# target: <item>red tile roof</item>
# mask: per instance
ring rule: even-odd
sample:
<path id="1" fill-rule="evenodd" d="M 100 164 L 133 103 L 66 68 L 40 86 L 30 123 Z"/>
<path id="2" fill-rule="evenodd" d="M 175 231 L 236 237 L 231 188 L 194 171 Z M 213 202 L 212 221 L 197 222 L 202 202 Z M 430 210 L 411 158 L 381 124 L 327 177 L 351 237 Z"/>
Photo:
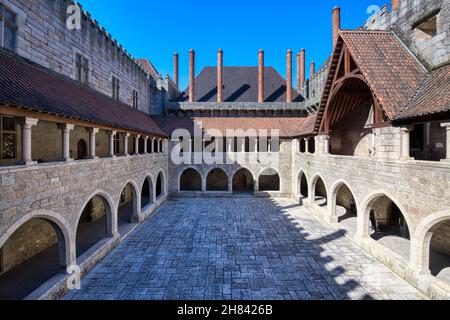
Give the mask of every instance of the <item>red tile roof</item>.
<path id="1" fill-rule="evenodd" d="M 406 107 L 401 111 L 397 118 L 399 120 L 410 118 L 415 118 L 423 116 L 429 116 L 439 114 L 446 112 L 450 112 L 450 64 L 433 71 L 410 101 Z"/>
<path id="2" fill-rule="evenodd" d="M 165 134 L 146 113 L 133 109 L 129 106 L 91 89 L 76 82 L 16 56 L 0 51 L 0 103 L 56 115 L 95 123 L 120 129 L 129 130 L 156 136 L 165 136 Z"/>
<path id="3" fill-rule="evenodd" d="M 194 127 L 201 128 L 204 130 L 219 130 L 224 136 L 227 130 L 257 130 L 269 130 L 279 130 L 279 136 L 285 138 L 311 134 L 313 127 L 310 123 L 314 124 L 315 120 L 311 118 L 258 117 L 196 117 L 190 118 L 172 117 L 160 117 L 154 119 L 164 131 L 169 135 L 177 129 L 187 129 L 193 136 L 194 132 Z"/>
<path id="4" fill-rule="evenodd" d="M 411 98 L 417 91 L 423 81 L 427 76 L 427 71 L 392 31 L 341 31 L 340 36 L 349 49 L 351 55 L 355 61 L 381 105 L 390 119 L 394 119 Z"/>

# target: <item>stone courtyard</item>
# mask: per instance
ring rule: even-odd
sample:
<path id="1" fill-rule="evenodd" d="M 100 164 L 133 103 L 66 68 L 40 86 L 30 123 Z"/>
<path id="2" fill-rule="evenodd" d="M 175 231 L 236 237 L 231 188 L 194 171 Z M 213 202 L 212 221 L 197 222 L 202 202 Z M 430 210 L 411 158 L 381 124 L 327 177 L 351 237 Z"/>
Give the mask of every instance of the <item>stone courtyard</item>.
<path id="1" fill-rule="evenodd" d="M 178 199 L 169 201 L 138 227 L 82 280 L 82 289 L 68 293 L 63 299 L 97 299 L 101 300 L 118 299 L 185 299 L 189 300 L 204 299 L 330 299 L 425 299 L 419 291 L 397 276 L 382 264 L 363 251 L 346 236 L 344 230 L 335 230 L 292 200 L 257 199 L 241 197 L 229 199 Z"/>

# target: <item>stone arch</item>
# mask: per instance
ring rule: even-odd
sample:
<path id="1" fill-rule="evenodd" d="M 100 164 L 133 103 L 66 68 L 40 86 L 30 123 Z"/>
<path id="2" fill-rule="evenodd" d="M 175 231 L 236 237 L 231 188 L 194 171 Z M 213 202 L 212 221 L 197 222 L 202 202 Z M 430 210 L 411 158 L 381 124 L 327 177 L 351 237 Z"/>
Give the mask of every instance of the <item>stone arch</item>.
<path id="1" fill-rule="evenodd" d="M 241 167 L 241 168 L 235 170 L 233 174 L 232 176 L 231 174 L 232 180 L 232 191 L 235 192 L 254 192 L 255 188 L 255 181 L 252 173 L 249 169 L 245 167 Z"/>
<path id="2" fill-rule="evenodd" d="M 421 273 L 430 274 L 440 279 L 439 273 L 445 269 L 447 275 L 446 279 L 448 279 L 448 275 L 450 272 L 450 239 L 445 243 L 441 243 L 437 253 L 446 256 L 442 257 L 435 257 L 440 259 L 437 264 L 432 260 L 435 259 L 434 255 L 436 255 L 431 248 L 432 244 L 432 240 L 435 233 L 441 231 L 443 226 L 445 227 L 444 232 L 450 230 L 450 209 L 446 209 L 432 214 L 423 219 L 416 229 L 416 235 L 413 240 L 411 262 L 413 268 Z M 442 241 L 446 239 L 449 237 L 442 237 Z"/>
<path id="3" fill-rule="evenodd" d="M 217 167 L 210 170 L 207 175 L 206 182 L 206 191 L 228 191 L 229 189 L 229 178 L 226 172 L 222 169 Z"/>
<path id="4" fill-rule="evenodd" d="M 382 190 L 378 190 L 373 192 L 364 199 L 359 207 L 362 215 L 358 222 L 358 236 L 365 238 L 371 238 L 397 254 L 408 260 L 410 259 L 410 243 L 409 239 L 413 237 L 414 230 L 410 227 L 413 225 L 407 212 L 401 203 L 393 195 L 386 191 Z M 393 223 L 394 218 L 398 221 L 398 225 Z M 392 231 L 388 231 L 392 223 Z"/>
<path id="5" fill-rule="evenodd" d="M 179 191 L 202 191 L 203 178 L 201 174 L 196 168 L 192 167 L 188 167 L 180 173 L 179 178 L 178 176 Z"/>
<path id="6" fill-rule="evenodd" d="M 305 170 L 301 169 L 298 174 L 297 177 L 297 186 L 296 191 L 297 189 L 297 194 L 301 196 L 303 198 L 308 198 L 309 194 L 309 189 L 308 191 L 309 186 L 309 182 L 308 184 L 309 179 L 307 174 Z"/>
<path id="7" fill-rule="evenodd" d="M 130 179 L 124 183 L 120 189 L 119 194 L 117 198 L 117 211 L 118 215 L 117 219 L 119 228 L 122 225 L 139 222 L 140 218 L 141 210 L 140 211 L 141 195 L 140 189 L 137 184 L 137 183 Z"/>
<path id="8" fill-rule="evenodd" d="M 153 177 L 152 178 L 151 174 L 147 174 L 144 179 L 141 185 L 142 185 L 141 190 L 141 210 L 153 204 L 155 200 Z"/>
<path id="9" fill-rule="evenodd" d="M 0 299 L 23 299 L 55 275 L 59 273 L 65 273 L 66 267 L 73 264 L 74 260 L 74 249 L 71 232 L 67 220 L 61 215 L 55 212 L 44 210 L 35 210 L 23 216 L 12 225 L 8 229 L 0 238 L 0 250 L 6 250 L 8 259 L 1 262 L 0 270 L 2 273 L 0 276 Z M 26 249 L 19 252 L 15 246 L 19 246 Z M 26 239 L 22 236 L 25 232 L 27 236 Z M 21 232 L 17 237 L 16 232 Z"/>
<path id="10" fill-rule="evenodd" d="M 352 233 L 356 233 L 357 225 L 358 207 L 358 203 L 355 196 L 355 193 L 348 182 L 343 179 L 340 179 L 334 183 L 330 189 L 330 199 L 328 209 L 328 213 L 330 222 L 343 222 L 344 220 L 348 220 L 346 224 L 351 230 Z"/>
<path id="11" fill-rule="evenodd" d="M 313 175 L 313 176 L 309 185 L 309 202 L 312 204 L 316 204 L 320 206 L 321 207 L 326 207 L 328 203 L 328 196 L 329 194 L 325 181 L 321 175 L 317 173 L 317 174 Z"/>
<path id="12" fill-rule="evenodd" d="M 160 171 L 157 176 L 156 182 L 155 185 L 155 190 L 154 195 L 155 193 L 155 199 L 157 200 L 166 194 L 166 177 L 163 171 Z"/>
<path id="13" fill-rule="evenodd" d="M 76 245 L 77 257 L 81 256 L 86 251 L 97 243 L 102 239 L 108 237 L 112 237 L 116 235 L 118 226 L 117 219 L 117 207 L 111 196 L 106 192 L 102 190 L 96 190 L 89 195 L 83 203 L 83 204 L 80 208 L 75 221 L 73 233 L 74 233 Z M 94 226 L 90 226 L 84 230 L 80 229 L 80 222 L 87 207 L 93 199 L 102 200 L 105 211 L 105 221 L 96 220 L 98 225 Z M 104 223 L 106 228 L 103 235 L 100 231 L 101 223 Z M 98 234 L 92 234 L 90 229 L 98 229 Z M 83 239 L 84 236 L 87 239 Z M 90 227 L 96 227 L 94 228 L 89 228 Z"/>
<path id="14" fill-rule="evenodd" d="M 277 170 L 274 169 L 269 167 L 270 168 L 265 168 L 260 171 L 258 175 L 258 191 L 280 191 L 281 189 L 281 180 Z"/>

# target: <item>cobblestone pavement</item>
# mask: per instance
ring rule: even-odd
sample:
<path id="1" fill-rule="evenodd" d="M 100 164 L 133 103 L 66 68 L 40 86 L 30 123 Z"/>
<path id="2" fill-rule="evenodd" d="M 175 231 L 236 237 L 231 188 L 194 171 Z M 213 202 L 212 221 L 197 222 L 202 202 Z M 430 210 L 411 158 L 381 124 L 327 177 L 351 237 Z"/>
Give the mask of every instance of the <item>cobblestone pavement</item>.
<path id="1" fill-rule="evenodd" d="M 68 294 L 64 299 L 424 299 L 423 295 L 376 260 L 361 250 L 341 232 L 329 227 L 293 201 L 288 200 L 240 199 L 186 199 L 170 201 L 156 212 L 115 249 L 82 280 L 82 289 Z"/>

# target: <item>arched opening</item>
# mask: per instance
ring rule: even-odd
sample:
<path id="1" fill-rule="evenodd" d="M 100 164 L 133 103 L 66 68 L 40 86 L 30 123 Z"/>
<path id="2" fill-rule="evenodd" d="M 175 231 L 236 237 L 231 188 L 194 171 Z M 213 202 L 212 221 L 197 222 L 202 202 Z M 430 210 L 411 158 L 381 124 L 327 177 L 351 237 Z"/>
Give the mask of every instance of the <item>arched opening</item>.
<path id="1" fill-rule="evenodd" d="M 306 199 L 307 197 L 308 199 L 308 184 L 306 176 L 304 172 L 301 172 L 298 179 L 298 185 L 299 189 L 298 192 L 301 197 Z"/>
<path id="2" fill-rule="evenodd" d="M 221 169 L 217 168 L 215 168 L 208 173 L 206 183 L 206 190 L 209 191 L 228 191 L 228 177 L 226 173 Z"/>
<path id="3" fill-rule="evenodd" d="M 156 194 L 156 199 L 158 199 L 162 196 L 163 196 L 165 191 L 164 190 L 164 178 L 161 172 L 158 175 L 157 181 L 156 184 L 156 189 L 155 196 Z"/>
<path id="4" fill-rule="evenodd" d="M 308 141 L 308 153 L 314 154 L 315 152 L 315 141 L 314 137 L 310 137 Z"/>
<path id="5" fill-rule="evenodd" d="M 449 219 L 437 224 L 437 225 L 430 229 L 431 235 L 429 235 L 430 241 L 429 248 L 429 267 L 431 274 L 440 280 L 450 285 L 450 217 Z"/>
<path id="6" fill-rule="evenodd" d="M 323 207 L 323 208 L 327 206 L 328 199 L 327 198 L 327 193 L 325 185 L 323 181 L 320 177 L 317 177 L 313 186 L 313 203 L 317 204 L 319 207 Z"/>
<path id="7" fill-rule="evenodd" d="M 126 227 L 133 223 L 137 222 L 139 220 L 138 215 L 137 191 L 131 183 L 127 183 L 125 187 L 122 190 L 120 196 L 118 210 L 118 222 L 119 232 L 124 231 Z"/>
<path id="8" fill-rule="evenodd" d="M 254 181 L 253 176 L 249 170 L 244 168 L 241 168 L 234 174 L 233 179 L 233 192 L 238 193 L 246 193 L 253 192 L 254 190 Z"/>
<path id="9" fill-rule="evenodd" d="M 266 168 L 260 175 L 258 181 L 258 187 L 259 191 L 280 191 L 280 179 L 279 175 L 276 170 L 275 170 L 271 168 Z"/>
<path id="10" fill-rule="evenodd" d="M 337 187 L 334 197 L 334 203 L 335 213 L 341 226 L 345 228 L 351 234 L 355 234 L 357 226 L 357 208 L 355 199 L 353 194 L 349 188 L 346 184 L 342 183 L 341 185 Z"/>
<path id="11" fill-rule="evenodd" d="M 143 209 L 153 203 L 153 191 L 152 182 L 149 176 L 144 181 L 142 188 L 141 195 L 141 209 Z"/>
<path id="12" fill-rule="evenodd" d="M 371 238 L 408 260 L 410 252 L 410 234 L 406 219 L 400 209 L 390 198 L 385 195 L 381 195 L 370 202 L 366 211 L 369 216 L 369 233 Z"/>
<path id="13" fill-rule="evenodd" d="M 202 191 L 202 180 L 201 176 L 198 171 L 194 170 L 196 169 L 189 168 L 182 173 L 180 177 L 180 191 Z"/>
<path id="14" fill-rule="evenodd" d="M 344 80 L 343 84 L 333 96 L 329 108 L 327 119 L 329 119 L 330 139 L 330 153 L 336 155 L 359 156 L 369 156 L 369 151 L 371 148 L 370 134 L 375 120 L 374 116 L 375 112 L 374 107 L 374 103 L 370 89 L 364 81 L 356 77 Z"/>
<path id="15" fill-rule="evenodd" d="M 76 160 L 85 159 L 88 157 L 88 149 L 86 141 L 84 139 L 80 139 L 77 144 L 77 156 Z"/>
<path id="16" fill-rule="evenodd" d="M 77 258 L 80 256 L 97 243 L 108 236 L 111 232 L 107 226 L 110 225 L 111 213 L 111 209 L 106 199 L 102 196 L 96 195 L 87 203 L 83 210 L 78 223 L 76 239 Z"/>
<path id="17" fill-rule="evenodd" d="M 61 273 L 65 273 L 66 261 L 66 255 L 65 239 L 62 231 L 55 223 L 49 220 L 41 218 L 33 218 L 22 225 L 12 234 L 0 249 L 0 300 L 15 300 L 22 299 L 26 297 L 56 274 Z"/>

